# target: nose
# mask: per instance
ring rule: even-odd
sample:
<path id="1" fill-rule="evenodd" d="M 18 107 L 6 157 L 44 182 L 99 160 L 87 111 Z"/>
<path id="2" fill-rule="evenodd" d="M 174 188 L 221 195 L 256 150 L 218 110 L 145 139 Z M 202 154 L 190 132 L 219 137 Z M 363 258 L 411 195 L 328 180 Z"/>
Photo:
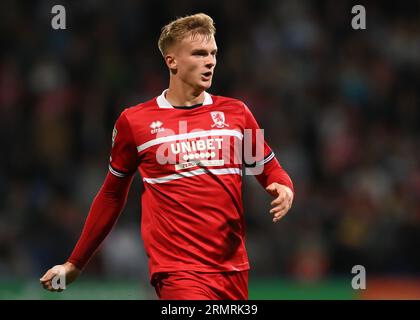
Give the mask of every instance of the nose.
<path id="1" fill-rule="evenodd" d="M 213 68 L 216 64 L 216 60 L 215 56 L 211 55 L 209 55 L 209 56 L 206 60 L 205 66 L 208 68 Z"/>

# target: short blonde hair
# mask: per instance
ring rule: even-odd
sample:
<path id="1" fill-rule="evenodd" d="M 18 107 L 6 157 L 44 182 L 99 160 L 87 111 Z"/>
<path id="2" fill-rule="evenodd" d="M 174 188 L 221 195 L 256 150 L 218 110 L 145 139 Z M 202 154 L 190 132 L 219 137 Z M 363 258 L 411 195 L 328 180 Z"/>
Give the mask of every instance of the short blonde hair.
<path id="1" fill-rule="evenodd" d="M 213 20 L 211 17 L 203 13 L 199 13 L 197 14 L 191 15 L 179 18 L 171 22 L 163 27 L 159 38 L 158 45 L 160 51 L 163 56 L 165 56 L 167 49 L 177 42 L 181 40 L 186 36 L 190 34 L 193 37 L 198 34 L 203 35 L 210 38 L 210 37 L 214 36 L 216 31 Z"/>

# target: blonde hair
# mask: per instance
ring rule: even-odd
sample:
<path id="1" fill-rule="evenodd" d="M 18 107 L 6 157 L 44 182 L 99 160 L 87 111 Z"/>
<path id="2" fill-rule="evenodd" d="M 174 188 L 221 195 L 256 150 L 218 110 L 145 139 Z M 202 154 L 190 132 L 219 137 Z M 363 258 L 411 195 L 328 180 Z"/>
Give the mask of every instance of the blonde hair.
<path id="1" fill-rule="evenodd" d="M 167 49 L 177 42 L 181 40 L 188 35 L 190 35 L 193 37 L 199 34 L 210 38 L 210 37 L 214 36 L 216 31 L 213 20 L 211 17 L 203 13 L 196 14 L 179 18 L 173 21 L 166 25 L 162 28 L 158 43 L 159 50 L 164 57 L 166 55 Z"/>

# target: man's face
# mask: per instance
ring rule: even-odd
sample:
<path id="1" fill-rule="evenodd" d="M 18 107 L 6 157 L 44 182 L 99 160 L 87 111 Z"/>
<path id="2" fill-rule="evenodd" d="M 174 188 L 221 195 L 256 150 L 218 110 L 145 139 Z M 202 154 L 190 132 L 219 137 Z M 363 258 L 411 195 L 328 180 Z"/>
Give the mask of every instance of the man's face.
<path id="1" fill-rule="evenodd" d="M 214 36 L 208 37 L 198 34 L 193 37 L 189 35 L 176 44 L 169 54 L 173 57 L 172 62 L 168 63 L 170 68 L 177 76 L 181 81 L 198 90 L 206 90 L 211 86 L 214 70 L 216 63 L 216 58 L 217 48 Z"/>

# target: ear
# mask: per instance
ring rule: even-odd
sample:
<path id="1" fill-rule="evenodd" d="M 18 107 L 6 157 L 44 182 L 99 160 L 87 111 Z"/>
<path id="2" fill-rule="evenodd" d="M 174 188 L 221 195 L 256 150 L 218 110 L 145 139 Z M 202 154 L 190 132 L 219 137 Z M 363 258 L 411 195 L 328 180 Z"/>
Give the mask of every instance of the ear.
<path id="1" fill-rule="evenodd" d="M 170 54 L 168 54 L 164 57 L 167 67 L 171 70 L 176 70 L 177 68 L 177 62 L 174 55 Z"/>

